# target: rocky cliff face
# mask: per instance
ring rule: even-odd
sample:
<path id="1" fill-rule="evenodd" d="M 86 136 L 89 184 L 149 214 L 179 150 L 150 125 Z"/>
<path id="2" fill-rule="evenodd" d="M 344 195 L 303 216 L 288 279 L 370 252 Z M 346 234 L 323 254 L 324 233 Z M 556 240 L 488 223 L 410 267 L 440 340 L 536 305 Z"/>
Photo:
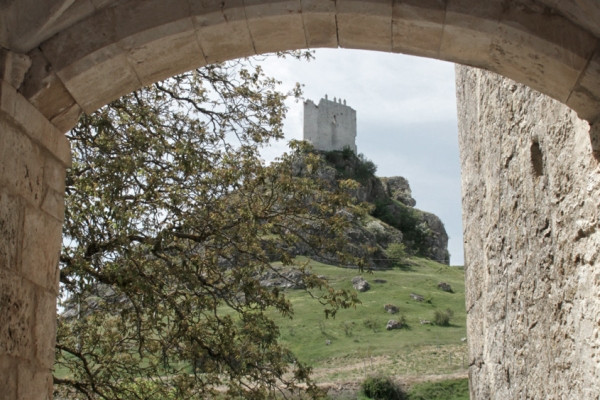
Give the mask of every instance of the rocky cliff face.
<path id="1" fill-rule="evenodd" d="M 408 180 L 400 176 L 396 176 L 398 177 L 381 178 L 381 182 L 382 182 L 386 190 L 389 197 L 406 205 L 412 207 L 416 207 L 416 200 L 412 198 L 412 192 Z"/>
<path id="2" fill-rule="evenodd" d="M 599 228 L 600 169 L 591 149 L 588 124 L 565 106 L 522 85 L 488 72 L 457 66 L 457 87 L 462 178 L 463 214 L 470 364 L 471 399 L 597 399 L 600 392 L 600 370 L 598 362 L 600 355 L 600 232 Z"/>
<path id="3" fill-rule="evenodd" d="M 374 205 L 372 215 L 376 220 L 370 222 L 349 232 L 349 241 L 359 243 L 366 243 L 379 250 L 370 258 L 376 261 L 370 262 L 370 266 L 387 266 L 385 250 L 389 244 L 397 242 L 404 243 L 410 253 L 430 258 L 441 263 L 449 264 L 449 254 L 447 250 L 448 237 L 442 222 L 436 215 L 413 208 L 416 202 L 412 197 L 410 186 L 407 180 L 402 177 L 379 178 L 374 175 L 376 166 L 368 160 L 342 151 L 323 152 L 324 157 L 328 164 L 321 173 L 321 177 L 330 181 L 333 186 L 338 178 L 351 178 L 357 180 L 361 185 L 353 194 L 360 202 L 368 202 Z"/>

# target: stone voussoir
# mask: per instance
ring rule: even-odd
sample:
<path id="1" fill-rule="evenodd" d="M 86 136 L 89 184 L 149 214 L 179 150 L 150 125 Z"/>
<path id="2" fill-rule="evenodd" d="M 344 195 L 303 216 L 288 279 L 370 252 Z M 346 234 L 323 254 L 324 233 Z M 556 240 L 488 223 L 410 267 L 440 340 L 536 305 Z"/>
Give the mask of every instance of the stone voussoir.
<path id="1" fill-rule="evenodd" d="M 337 22 L 339 46 L 343 48 L 350 48 L 392 52 L 392 24 L 393 4 L 392 0 L 340 0 L 336 2 L 337 18 Z"/>
<path id="2" fill-rule="evenodd" d="M 53 125 L 49 122 L 47 118 L 30 103 L 13 87 L 3 80 L 0 84 L 0 110 L 7 118 L 11 120 L 25 132 L 29 138 L 33 140 L 39 145 L 46 150 L 66 167 L 71 165 L 70 145 L 66 137 Z"/>

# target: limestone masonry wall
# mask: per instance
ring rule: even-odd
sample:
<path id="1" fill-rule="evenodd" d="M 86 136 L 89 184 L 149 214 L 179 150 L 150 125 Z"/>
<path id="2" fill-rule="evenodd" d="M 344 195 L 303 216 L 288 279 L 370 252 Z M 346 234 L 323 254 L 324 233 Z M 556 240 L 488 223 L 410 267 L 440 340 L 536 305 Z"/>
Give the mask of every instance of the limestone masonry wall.
<path id="1" fill-rule="evenodd" d="M 326 98 L 320 100 L 318 106 L 309 99 L 304 104 L 304 140 L 310 141 L 314 145 L 316 149 L 325 151 L 340 150 L 347 146 L 357 153 L 357 148 L 355 142 L 357 132 L 356 121 L 356 111 L 344 103 L 338 102 L 334 97 L 334 101 L 328 100 L 326 95 Z"/>
<path id="2" fill-rule="evenodd" d="M 70 148 L 67 138 L 22 96 L 13 85 L 16 81 L 5 75 L 0 81 L 0 399 L 6 400 L 29 399 L 52 399 L 52 390 L 56 319 L 56 303 L 59 273 L 58 267 L 63 219 L 66 168 L 70 163 Z"/>
<path id="3" fill-rule="evenodd" d="M 600 260 L 599 206 L 600 202 L 600 169 L 591 149 L 588 123 L 577 118 L 576 113 L 560 103 L 529 88 L 489 72 L 457 66 L 457 86 L 465 251 L 471 399 L 597 399 L 600 392 Z"/>

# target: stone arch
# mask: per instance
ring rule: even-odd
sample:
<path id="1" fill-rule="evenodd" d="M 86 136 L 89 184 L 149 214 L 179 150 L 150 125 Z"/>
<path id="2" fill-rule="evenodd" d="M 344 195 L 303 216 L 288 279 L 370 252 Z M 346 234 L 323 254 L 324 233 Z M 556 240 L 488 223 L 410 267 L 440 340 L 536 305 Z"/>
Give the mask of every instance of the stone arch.
<path id="1" fill-rule="evenodd" d="M 63 131 L 67 130 L 81 111 L 91 112 L 110 101 L 141 86 L 208 63 L 281 50 L 323 47 L 353 48 L 410 54 L 444 60 L 487 69 L 523 83 L 568 105 L 584 119 L 594 123 L 600 116 L 600 62 L 598 46 L 600 6 L 592 0 L 580 1 L 578 6 L 552 0 L 490 0 L 485 2 L 472 0 L 177 0 L 46 0 L 57 9 L 53 18 L 40 29 L 8 40 L 13 49 L 27 53 L 34 63 L 20 91 Z M 38 4 L 37 0 L 22 0 L 11 7 L 18 10 L 24 4 Z"/>
<path id="2" fill-rule="evenodd" d="M 6 399 L 51 397 L 52 381 L 54 309 L 57 290 L 57 257 L 60 240 L 65 169 L 69 164 L 69 146 L 63 134 L 74 125 L 81 112 L 92 112 L 106 103 L 141 86 L 208 63 L 268 52 L 300 48 L 337 47 L 404 53 L 450 61 L 487 69 L 528 85 L 571 107 L 580 117 L 593 124 L 600 120 L 600 5 L 597 0 L 163 0 L 5 0 L 0 2 L 0 183 L 0 292 L 3 301 L 0 311 L 0 386 Z M 592 137 L 592 148 L 600 147 L 600 133 Z M 492 336 L 475 339 L 490 346 L 494 343 Z"/>

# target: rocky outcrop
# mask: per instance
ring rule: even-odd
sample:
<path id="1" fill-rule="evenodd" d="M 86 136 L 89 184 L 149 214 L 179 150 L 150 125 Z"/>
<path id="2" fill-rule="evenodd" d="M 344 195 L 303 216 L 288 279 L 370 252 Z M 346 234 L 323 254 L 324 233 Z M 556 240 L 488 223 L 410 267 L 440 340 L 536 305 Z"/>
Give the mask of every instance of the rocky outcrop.
<path id="1" fill-rule="evenodd" d="M 436 215 L 429 213 L 410 207 L 398 202 L 388 199 L 388 201 L 376 203 L 376 207 L 373 215 L 390 225 L 401 231 L 403 235 L 403 242 L 412 253 L 424 256 L 443 264 L 449 264 L 449 254 L 447 250 L 448 242 L 448 236 L 442 222 Z"/>
<path id="2" fill-rule="evenodd" d="M 404 326 L 402 322 L 395 320 L 389 320 L 386 326 L 386 330 L 400 329 Z"/>
<path id="3" fill-rule="evenodd" d="M 399 312 L 399 308 L 396 306 L 392 304 L 385 304 L 384 306 L 384 310 L 390 314 L 395 314 Z"/>
<path id="4" fill-rule="evenodd" d="M 598 364 L 600 341 L 600 231 L 599 227 L 600 167 L 593 154 L 588 124 L 562 104 L 527 87 L 489 72 L 457 66 L 457 82 L 465 254 L 466 300 L 469 355 L 469 377 L 472 399 L 596 399 L 600 390 L 600 371 Z M 593 130 L 592 136 L 595 140 L 600 132 Z"/>
<path id="5" fill-rule="evenodd" d="M 398 201 L 408 206 L 413 207 L 416 205 L 416 200 L 412 198 L 412 192 L 408 181 L 405 177 L 397 176 L 396 177 L 380 178 L 381 181 L 387 191 L 387 195 L 394 200 Z"/>
<path id="6" fill-rule="evenodd" d="M 370 284 L 365 279 L 360 276 L 355 276 L 351 281 L 353 285 L 354 289 L 358 290 L 360 292 L 364 292 L 369 290 L 370 288 Z"/>
<path id="7" fill-rule="evenodd" d="M 436 286 L 441 290 L 450 293 L 454 292 L 453 291 L 450 284 L 449 284 L 445 282 L 441 282 Z"/>
<path id="8" fill-rule="evenodd" d="M 449 255 L 447 249 L 448 237 L 443 224 L 436 215 L 413 208 L 416 202 L 412 197 L 412 193 L 408 182 L 404 177 L 379 178 L 374 175 L 376 165 L 361 155 L 357 156 L 350 151 L 333 151 L 329 152 L 320 152 L 324 161 L 318 172 L 318 177 L 326 182 L 326 187 L 336 188 L 339 179 L 353 179 L 361 184 L 357 189 L 353 189 L 350 193 L 357 201 L 370 203 L 374 205 L 372 217 L 354 225 L 346 231 L 347 241 L 354 256 L 365 258 L 369 268 L 387 268 L 393 266 L 393 261 L 389 261 L 385 251 L 391 243 L 403 243 L 410 254 L 427 257 L 441 263 L 449 264 Z M 294 254 L 304 255 L 322 263 L 335 264 L 337 259 L 334 254 L 315 254 L 308 248 L 299 245 Z M 303 160 L 298 158 L 294 166 L 294 173 L 300 175 L 304 174 L 305 168 Z M 366 248 L 371 249 L 367 253 Z"/>
<path id="9" fill-rule="evenodd" d="M 305 287 L 303 280 L 304 277 L 302 271 L 295 269 L 274 268 L 273 270 L 267 272 L 260 277 L 260 285 L 264 287 L 278 287 L 288 289 L 301 289 Z"/>

